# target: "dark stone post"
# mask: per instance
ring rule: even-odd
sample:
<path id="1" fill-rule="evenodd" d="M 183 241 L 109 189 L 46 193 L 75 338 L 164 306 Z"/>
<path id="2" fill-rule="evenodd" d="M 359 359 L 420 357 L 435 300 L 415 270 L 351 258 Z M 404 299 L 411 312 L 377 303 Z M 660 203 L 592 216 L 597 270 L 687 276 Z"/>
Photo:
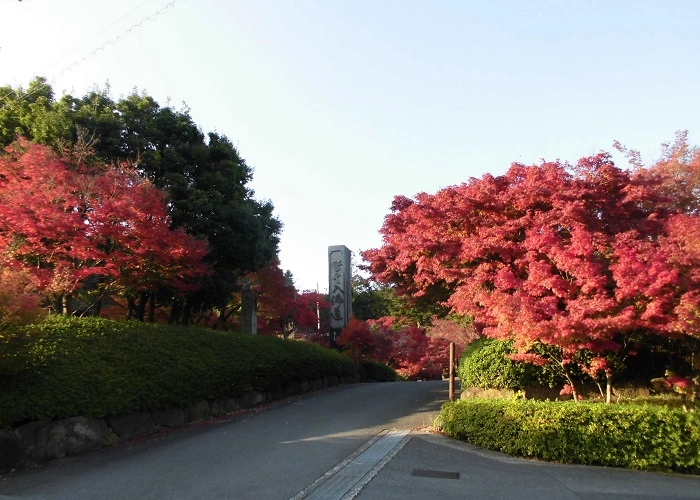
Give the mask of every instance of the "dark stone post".
<path id="1" fill-rule="evenodd" d="M 243 288 L 241 295 L 241 329 L 243 333 L 247 333 L 255 335 L 257 334 L 257 312 L 258 308 L 257 299 L 257 293 L 248 286 Z"/>

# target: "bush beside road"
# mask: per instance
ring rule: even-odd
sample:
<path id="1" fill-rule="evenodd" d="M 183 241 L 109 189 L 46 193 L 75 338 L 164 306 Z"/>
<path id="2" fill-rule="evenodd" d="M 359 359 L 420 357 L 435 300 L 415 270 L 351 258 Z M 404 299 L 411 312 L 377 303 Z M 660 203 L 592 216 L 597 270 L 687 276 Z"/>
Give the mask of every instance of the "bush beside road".
<path id="1" fill-rule="evenodd" d="M 447 435 L 490 450 L 499 451 L 510 455 L 562 463 L 621 467 L 643 470 L 700 474 L 700 417 L 699 413 L 650 405 L 592 403 L 588 402 L 545 402 L 528 400 L 484 399 L 479 398 L 445 403 L 440 414 L 441 429 Z"/>
<path id="2" fill-rule="evenodd" d="M 13 362 L 0 362 L 0 427 L 9 427 L 32 421 L 47 421 L 76 416 L 98 417 L 192 405 L 203 399 L 236 398 L 253 391 L 270 393 L 296 382 L 315 380 L 330 376 L 344 379 L 356 377 L 356 365 L 343 354 L 313 344 L 270 337 L 246 335 L 194 328 L 174 327 L 136 322 L 113 321 L 99 318 L 75 318 L 51 317 L 40 324 L 19 327 L 12 350 L 5 353 Z"/>

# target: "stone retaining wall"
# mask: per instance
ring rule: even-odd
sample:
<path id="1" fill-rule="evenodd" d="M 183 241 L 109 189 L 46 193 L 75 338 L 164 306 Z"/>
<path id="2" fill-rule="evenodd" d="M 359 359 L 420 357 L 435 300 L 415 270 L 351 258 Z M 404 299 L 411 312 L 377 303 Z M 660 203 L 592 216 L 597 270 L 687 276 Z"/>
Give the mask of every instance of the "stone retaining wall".
<path id="1" fill-rule="evenodd" d="M 102 418 L 91 418 L 80 416 L 49 422 L 32 422 L 13 429 L 0 430 L 0 474 L 71 455 L 75 455 L 102 447 L 189 423 L 223 415 L 241 409 L 249 408 L 286 397 L 326 387 L 355 382 L 352 378 L 341 379 L 335 376 L 328 376 L 321 379 L 293 383 L 277 391 L 269 392 L 249 392 L 240 397 L 214 400 L 202 400 L 186 408 L 171 408 L 160 410 L 139 412 Z"/>

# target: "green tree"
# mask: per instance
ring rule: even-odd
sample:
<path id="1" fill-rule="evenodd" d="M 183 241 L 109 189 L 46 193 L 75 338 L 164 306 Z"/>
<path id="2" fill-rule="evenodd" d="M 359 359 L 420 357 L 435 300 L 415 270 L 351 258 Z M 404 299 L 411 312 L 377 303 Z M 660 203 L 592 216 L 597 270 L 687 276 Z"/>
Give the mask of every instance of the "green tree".
<path id="1" fill-rule="evenodd" d="M 290 270 L 286 270 L 285 272 L 284 270 L 284 278 L 285 286 L 295 288 L 294 278 L 292 273 Z"/>
<path id="2" fill-rule="evenodd" d="M 189 294 L 183 299 L 174 299 L 171 321 L 186 324 L 192 321 L 195 314 L 210 309 L 218 311 L 220 321 L 224 321 L 229 313 L 232 294 L 240 289 L 239 281 L 246 273 L 260 269 L 276 257 L 281 223 L 273 214 L 274 207 L 269 200 L 258 201 L 249 186 L 253 172 L 227 137 L 214 133 L 204 134 L 194 122 L 187 109 L 176 110 L 168 106 L 162 107 L 150 96 L 136 91 L 115 102 L 110 95 L 109 88 L 92 90 L 80 99 L 66 94 L 58 101 L 44 78 L 32 81 L 27 89 L 6 87 L 0 88 L 0 140 L 4 147 L 20 134 L 33 141 L 65 150 L 83 142 L 96 162 L 110 164 L 131 163 L 145 177 L 167 193 L 173 227 L 181 227 L 190 235 L 207 240 L 210 250 L 206 260 L 213 272 L 201 278 L 198 291 Z M 145 297 L 137 302 L 145 307 Z"/>
<path id="3" fill-rule="evenodd" d="M 353 315 L 358 319 L 364 321 L 372 319 L 377 319 L 387 316 L 391 316 L 393 293 L 390 287 L 373 282 L 355 273 L 352 277 L 352 307 Z"/>
<path id="4" fill-rule="evenodd" d="M 44 77 L 36 77 L 25 90 L 21 87 L 13 88 L 8 86 L 0 87 L 0 141 L 5 147 L 19 136 L 23 136 L 40 143 L 56 146 L 58 139 L 69 137 L 73 126 L 64 102 L 56 103 L 52 89 Z"/>
<path id="5" fill-rule="evenodd" d="M 427 298 L 417 298 L 399 294 L 393 286 L 377 282 L 363 277 L 355 273 L 352 278 L 353 299 L 353 315 L 357 318 L 363 320 L 378 319 L 382 317 L 390 316 L 398 319 L 403 323 L 419 326 L 419 327 L 429 325 L 434 317 L 441 318 L 445 317 L 448 311 L 437 303 L 432 302 Z"/>

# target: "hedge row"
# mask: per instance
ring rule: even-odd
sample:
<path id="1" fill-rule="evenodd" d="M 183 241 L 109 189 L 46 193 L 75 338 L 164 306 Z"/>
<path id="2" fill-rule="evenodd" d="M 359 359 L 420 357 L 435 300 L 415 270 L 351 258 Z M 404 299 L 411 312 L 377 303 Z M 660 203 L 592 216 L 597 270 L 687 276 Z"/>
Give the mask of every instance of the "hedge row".
<path id="1" fill-rule="evenodd" d="M 700 474 L 700 415 L 693 412 L 687 413 L 680 409 L 628 404 L 623 405 L 579 402 L 541 402 L 529 400 L 473 399 L 446 403 L 441 410 L 442 429 L 448 436 L 467 441 L 478 446 L 516 456 L 541 459 L 554 462 L 622 467 L 643 470 L 670 471 Z"/>
<path id="2" fill-rule="evenodd" d="M 364 360 L 359 363 L 358 371 L 361 379 L 363 380 L 379 382 L 391 382 L 401 379 L 394 369 L 384 364 L 368 360 Z"/>
<path id="3" fill-rule="evenodd" d="M 120 322 L 97 318 L 68 318 L 52 317 L 41 324 L 25 327 L 19 339 L 23 341 L 22 349 L 11 350 L 12 362 L 3 365 L 0 352 L 0 426 L 9 426 L 36 420 L 49 420 L 80 415 L 100 417 L 142 410 L 155 410 L 173 406 L 186 406 L 199 400 L 239 396 L 251 390 L 262 391 L 277 390 L 292 382 L 321 378 L 325 376 L 354 377 L 356 370 L 353 362 L 342 354 L 311 344 L 274 338 L 132 322 Z"/>

